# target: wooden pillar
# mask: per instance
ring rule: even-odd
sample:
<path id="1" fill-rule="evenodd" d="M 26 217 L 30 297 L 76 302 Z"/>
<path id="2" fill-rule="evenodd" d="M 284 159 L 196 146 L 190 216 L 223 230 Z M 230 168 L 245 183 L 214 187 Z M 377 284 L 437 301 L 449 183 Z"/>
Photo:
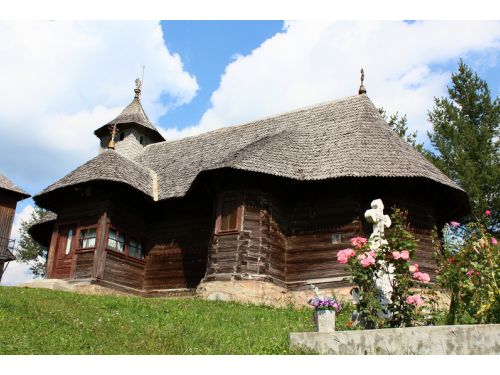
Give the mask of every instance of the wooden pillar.
<path id="1" fill-rule="evenodd" d="M 106 257 L 106 248 L 107 236 L 108 216 L 106 210 L 101 216 L 98 222 L 97 233 L 96 246 L 94 256 L 94 263 L 92 273 L 92 278 L 103 279 Z"/>
<path id="2" fill-rule="evenodd" d="M 54 226 L 48 251 L 46 266 L 46 270 L 45 277 L 47 278 L 51 278 L 54 264 L 55 260 L 55 255 L 57 248 L 59 226 L 60 225 L 56 224 Z"/>

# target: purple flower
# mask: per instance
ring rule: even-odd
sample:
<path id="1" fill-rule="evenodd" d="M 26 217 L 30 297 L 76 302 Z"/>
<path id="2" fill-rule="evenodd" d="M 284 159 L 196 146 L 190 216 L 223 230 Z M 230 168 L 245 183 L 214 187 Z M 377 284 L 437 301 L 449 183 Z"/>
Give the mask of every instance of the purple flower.
<path id="1" fill-rule="evenodd" d="M 334 311 L 339 312 L 343 309 L 341 303 L 335 300 L 331 297 L 321 296 L 317 297 L 315 297 L 308 300 L 308 303 L 312 306 L 317 310 L 322 310 L 326 309 L 331 310 L 336 310 Z"/>

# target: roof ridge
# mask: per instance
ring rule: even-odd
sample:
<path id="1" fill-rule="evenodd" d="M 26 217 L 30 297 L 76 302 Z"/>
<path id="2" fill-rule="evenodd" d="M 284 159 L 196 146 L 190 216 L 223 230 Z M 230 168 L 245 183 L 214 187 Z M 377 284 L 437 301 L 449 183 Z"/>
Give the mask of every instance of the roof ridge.
<path id="1" fill-rule="evenodd" d="M 158 146 L 167 143 L 171 144 L 181 142 L 185 140 L 203 136 L 211 134 L 215 134 L 218 132 L 225 132 L 231 130 L 239 129 L 246 126 L 250 126 L 255 124 L 255 123 L 264 121 L 295 113 L 297 113 L 321 107 L 323 106 L 336 104 L 351 99 L 355 99 L 361 97 L 365 97 L 370 100 L 366 94 L 358 94 L 349 96 L 348 96 L 334 100 L 325 101 L 323 102 L 287 111 L 277 113 L 253 120 L 233 125 L 229 125 L 225 126 L 212 130 L 204 132 L 199 134 L 187 136 L 176 140 L 159 142 L 145 146 L 143 152 L 148 148 L 154 146 Z"/>

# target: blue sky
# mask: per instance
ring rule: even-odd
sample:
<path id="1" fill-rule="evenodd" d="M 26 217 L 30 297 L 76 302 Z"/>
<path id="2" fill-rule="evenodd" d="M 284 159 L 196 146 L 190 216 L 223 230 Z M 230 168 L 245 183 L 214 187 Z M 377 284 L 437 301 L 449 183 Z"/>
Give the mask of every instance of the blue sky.
<path id="1" fill-rule="evenodd" d="M 180 55 L 186 69 L 196 76 L 200 87 L 195 98 L 188 105 L 175 108 L 160 118 L 159 123 L 166 128 L 171 124 L 183 128 L 188 125 L 196 124 L 204 113 L 210 106 L 210 99 L 212 92 L 216 90 L 219 84 L 220 78 L 228 64 L 238 55 L 247 55 L 264 41 L 283 30 L 283 21 L 161 21 L 165 42 L 171 51 Z"/>
<path id="2" fill-rule="evenodd" d="M 427 142 L 426 132 L 432 128 L 426 119 L 435 97 L 446 95 L 446 86 L 461 57 L 486 80 L 494 97 L 500 94 L 500 77 L 498 66 L 500 54 L 500 22 L 433 21 L 429 22 L 376 21 L 138 21 L 88 22 L 58 21 L 54 22 L 0 22 L 0 70 L 4 89 L 0 91 L 0 171 L 29 193 L 35 194 L 97 154 L 98 141 L 92 132 L 115 117 L 132 99 L 135 78 L 142 75 L 142 66 L 146 65 L 142 102 L 147 114 L 168 140 L 172 140 L 355 94 L 359 86 L 359 70 L 364 67 L 366 75 L 365 84 L 371 101 L 390 112 L 407 113 L 410 130 L 418 130 L 421 142 Z M 18 205 L 14 236 L 21 220 L 31 213 L 33 201 L 27 200 Z M 8 279 L 12 283 L 29 276 L 21 265 L 12 265 Z"/>

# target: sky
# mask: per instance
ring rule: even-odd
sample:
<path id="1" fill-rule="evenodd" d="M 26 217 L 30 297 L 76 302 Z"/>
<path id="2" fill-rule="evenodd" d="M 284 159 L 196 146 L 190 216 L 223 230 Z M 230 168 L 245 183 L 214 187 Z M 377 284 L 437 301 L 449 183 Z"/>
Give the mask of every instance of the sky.
<path id="1" fill-rule="evenodd" d="M 113 118 L 133 99 L 134 79 L 144 74 L 142 102 L 148 116 L 167 140 L 173 140 L 295 109 L 356 94 L 360 84 L 360 69 L 364 68 L 367 94 L 376 106 L 385 108 L 390 113 L 407 114 L 409 129 L 418 131 L 419 141 L 429 144 L 425 133 L 431 129 L 426 113 L 433 107 L 433 98 L 446 95 L 446 87 L 461 58 L 486 80 L 494 97 L 500 94 L 499 58 L 500 54 L 500 21 L 333 21 L 326 20 L 282 21 L 5 21 L 0 22 L 0 72 L 2 79 L 0 94 L 0 171 L 33 196 L 98 153 L 98 140 L 92 132 Z M 25 266 L 12 262 L 1 284 L 12 285 L 32 278 Z M 29 198 L 18 205 L 12 236 L 17 238 L 20 221 L 30 216 L 34 202 Z"/>

